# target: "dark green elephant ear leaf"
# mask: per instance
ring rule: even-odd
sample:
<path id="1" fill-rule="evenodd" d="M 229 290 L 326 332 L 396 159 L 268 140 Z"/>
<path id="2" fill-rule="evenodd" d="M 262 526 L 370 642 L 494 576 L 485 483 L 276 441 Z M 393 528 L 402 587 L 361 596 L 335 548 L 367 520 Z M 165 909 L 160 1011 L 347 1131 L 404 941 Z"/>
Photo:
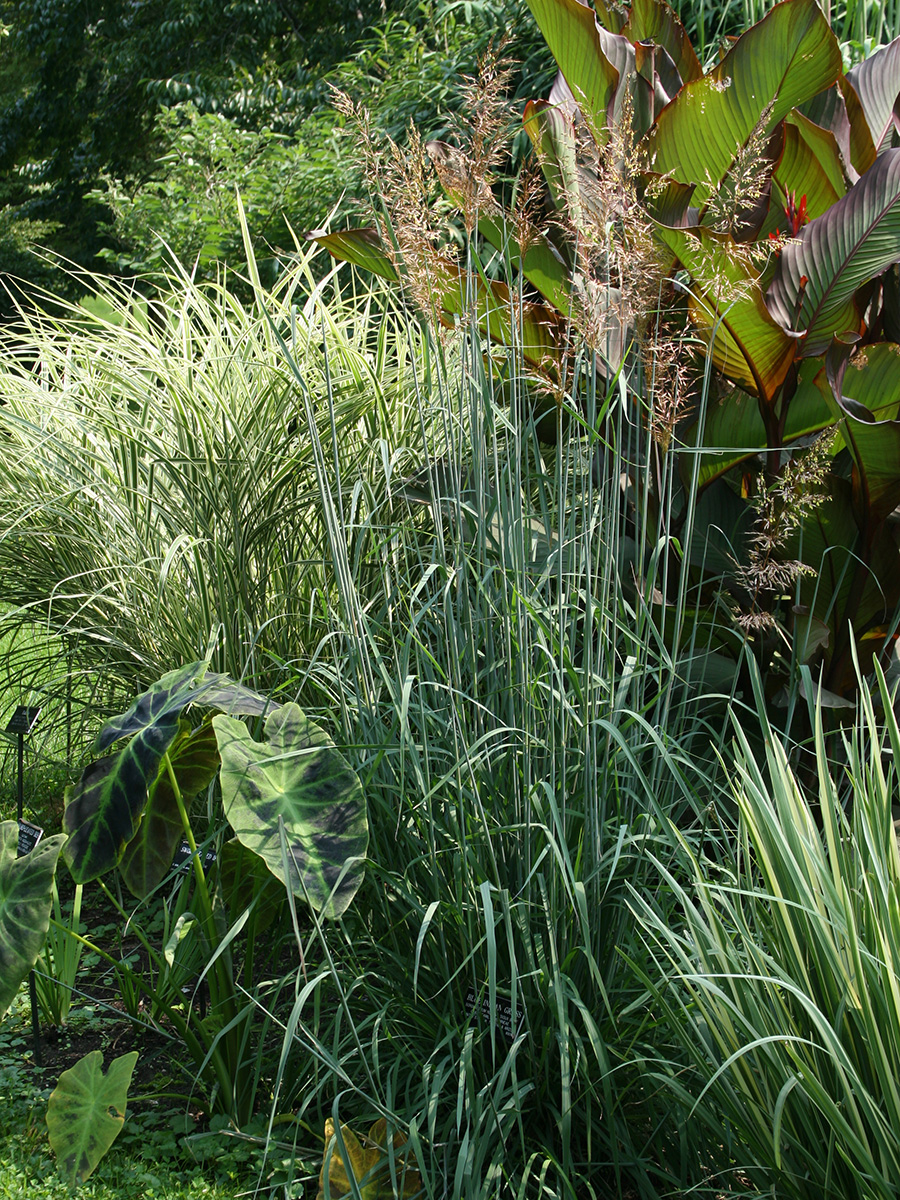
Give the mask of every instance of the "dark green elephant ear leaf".
<path id="1" fill-rule="evenodd" d="M 238 715 L 261 716 L 269 706 L 267 699 L 233 680 L 227 675 L 207 671 L 207 662 L 199 661 L 177 669 L 165 675 L 134 701 L 125 713 L 108 721 L 99 734 L 94 746 L 95 752 L 103 752 L 116 741 L 136 734 L 150 727 L 162 719 L 178 714 L 192 703 Z"/>
<path id="2" fill-rule="evenodd" d="M 94 1049 L 61 1075 L 57 1086 L 50 1096 L 47 1113 L 47 1121 L 50 1143 L 59 1162 L 61 1171 L 72 1188 L 80 1184 L 90 1176 L 121 1130 L 124 1123 L 128 1090 L 138 1053 L 133 1051 L 113 1060 L 107 1074 L 102 1073 L 102 1052 Z"/>
<path id="3" fill-rule="evenodd" d="M 369 832 L 362 786 L 350 765 L 323 730 L 310 721 L 296 704 L 287 704 L 271 713 L 265 723 L 264 742 L 256 742 L 242 722 L 219 714 L 213 720 L 221 761 L 220 777 L 225 814 L 241 843 L 263 859 L 271 872 L 299 898 L 305 898 L 327 917 L 340 917 L 348 908 L 362 880 Z M 280 824 L 287 843 L 288 872 L 284 871 Z"/>
<path id="4" fill-rule="evenodd" d="M 133 702 L 125 713 L 109 720 L 100 731 L 93 748 L 95 753 L 101 753 L 107 749 L 117 740 L 134 735 L 152 726 L 162 718 L 175 716 L 193 699 L 195 692 L 194 683 L 205 674 L 206 662 L 191 663 L 166 674 Z"/>
<path id="5" fill-rule="evenodd" d="M 64 828 L 70 835 L 63 852 L 74 879 L 81 884 L 96 878 L 116 866 L 138 833 L 150 792 L 157 780 L 162 760 L 178 734 L 181 712 L 190 704 L 224 708 L 240 714 L 258 716 L 265 711 L 268 701 L 225 675 L 207 672 L 207 662 L 200 661 L 168 673 L 135 700 L 127 712 L 107 722 L 94 745 L 101 752 L 124 738 L 131 738 L 116 751 L 89 765 L 76 785 L 67 789 Z M 135 887 L 158 875 L 160 860 L 150 846 L 151 828 L 147 829 L 143 846 L 137 847 L 125 870 Z M 160 845 L 163 855 L 172 835 L 170 814 L 157 812 L 152 828 L 159 833 L 168 829 Z M 159 802 L 164 803 L 165 783 Z"/>
<path id="6" fill-rule="evenodd" d="M 213 708 L 237 716 L 261 716 L 273 707 L 269 699 L 234 681 L 227 674 L 209 673 L 203 679 L 201 687 L 193 701 L 207 708 Z"/>
<path id="7" fill-rule="evenodd" d="M 169 871 L 183 833 L 182 824 L 168 770 L 161 769 L 149 789 L 146 807 L 136 835 L 128 845 L 119 863 L 119 870 L 128 889 L 138 899 L 144 899 L 164 880 Z M 168 752 L 182 798 L 187 802 L 208 786 L 218 772 L 219 760 L 215 734 L 209 721 L 193 731 L 186 721 L 181 723 L 179 731 Z"/>
<path id="8" fill-rule="evenodd" d="M 58 857 L 64 841 L 63 834 L 43 839 L 28 855 L 18 858 L 18 822 L 6 820 L 0 824 L 0 1018 L 7 1012 L 21 985 L 40 953 L 49 924 L 53 881 Z"/>
<path id="9" fill-rule="evenodd" d="M 145 727 L 115 753 L 103 757 L 88 765 L 77 783 L 66 789 L 66 805 L 63 823 L 69 837 L 64 848 L 64 856 L 76 883 L 85 883 L 111 870 L 120 860 L 127 846 L 134 838 L 147 802 L 149 788 L 157 777 L 162 757 L 178 733 L 178 711 L 171 710 L 160 715 L 155 724 Z"/>

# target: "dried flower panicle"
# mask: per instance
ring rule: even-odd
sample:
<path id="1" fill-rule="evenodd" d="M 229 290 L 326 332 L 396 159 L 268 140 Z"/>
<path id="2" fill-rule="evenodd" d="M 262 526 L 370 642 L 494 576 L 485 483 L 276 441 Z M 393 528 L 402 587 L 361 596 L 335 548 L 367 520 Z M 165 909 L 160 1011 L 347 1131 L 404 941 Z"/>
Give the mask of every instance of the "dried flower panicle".
<path id="1" fill-rule="evenodd" d="M 678 424 L 686 419 L 693 409 L 696 389 L 691 357 L 684 349 L 685 334 L 672 326 L 673 322 L 660 319 L 655 326 L 652 337 L 645 338 L 643 349 L 644 378 L 649 390 L 649 427 L 651 435 L 663 452 L 668 450 Z"/>
<path id="2" fill-rule="evenodd" d="M 705 223 L 718 232 L 739 236 L 741 228 L 768 195 L 773 164 L 770 143 L 771 135 L 767 130 L 773 107 L 771 102 L 763 111 L 745 143 L 737 145 L 735 157 L 731 166 L 718 184 L 711 180 L 707 180 L 711 190 L 706 206 Z M 747 246 L 747 252 L 752 253 L 753 242 Z"/>
<path id="3" fill-rule="evenodd" d="M 378 198 L 374 208 L 374 217 L 382 242 L 417 309 L 435 325 L 439 325 L 441 285 L 453 270 L 456 253 L 444 227 L 436 220 L 434 169 L 418 130 L 410 123 L 407 146 L 402 148 L 389 136 L 377 134 L 373 128 L 370 113 L 343 93 L 334 92 L 334 105 L 356 128 L 365 178 L 370 195 Z"/>
<path id="4" fill-rule="evenodd" d="M 805 453 L 793 456 L 786 465 L 780 478 L 770 487 L 761 486 L 754 503 L 758 513 L 756 529 L 752 537 L 747 561 L 736 566 L 735 579 L 750 594 L 750 607 L 734 612 L 737 624 L 747 632 L 773 628 L 777 625 L 768 605 L 769 600 L 791 588 L 802 575 L 815 575 L 813 568 L 801 562 L 783 559 L 779 555 L 790 536 L 826 498 L 826 477 L 830 469 L 830 450 L 834 435 L 831 431 L 818 437 Z"/>

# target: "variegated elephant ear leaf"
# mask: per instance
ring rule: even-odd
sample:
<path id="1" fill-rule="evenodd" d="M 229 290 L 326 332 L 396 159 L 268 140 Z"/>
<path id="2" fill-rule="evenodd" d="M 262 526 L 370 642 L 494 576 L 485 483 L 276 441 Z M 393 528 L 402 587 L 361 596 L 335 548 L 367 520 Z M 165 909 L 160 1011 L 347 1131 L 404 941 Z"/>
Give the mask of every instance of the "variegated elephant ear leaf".
<path id="1" fill-rule="evenodd" d="M 263 742 L 255 741 L 243 722 L 220 714 L 212 719 L 221 758 L 220 777 L 225 814 L 239 840 L 265 861 L 270 871 L 299 898 L 307 898 L 313 907 L 330 917 L 339 917 L 346 911 L 362 881 L 368 838 L 365 798 L 357 775 L 323 730 L 309 720 L 296 704 L 288 704 L 271 712 L 265 722 Z M 280 826 L 285 831 L 287 868 L 285 872 Z"/>
<path id="2" fill-rule="evenodd" d="M 103 752 L 122 740 L 122 746 L 87 766 L 79 782 L 67 789 L 64 827 L 69 836 L 63 852 L 75 882 L 84 883 L 103 875 L 117 865 L 138 834 L 151 792 L 156 787 L 164 756 L 170 750 L 179 734 L 181 713 L 192 703 L 258 717 L 265 711 L 268 701 L 224 675 L 208 672 L 206 662 L 200 660 L 168 673 L 135 700 L 126 712 L 106 722 L 95 743 L 95 751 Z M 152 878 L 158 883 L 160 864 L 166 852 L 149 854 L 149 841 L 144 847 L 144 866 L 128 862 L 129 885 L 142 889 Z"/>
<path id="3" fill-rule="evenodd" d="M 40 953 L 49 925 L 53 882 L 57 861 L 64 839 L 63 834 L 43 839 L 29 854 L 17 858 L 19 829 L 16 821 L 0 821 L 0 1017 L 4 1016 Z"/>

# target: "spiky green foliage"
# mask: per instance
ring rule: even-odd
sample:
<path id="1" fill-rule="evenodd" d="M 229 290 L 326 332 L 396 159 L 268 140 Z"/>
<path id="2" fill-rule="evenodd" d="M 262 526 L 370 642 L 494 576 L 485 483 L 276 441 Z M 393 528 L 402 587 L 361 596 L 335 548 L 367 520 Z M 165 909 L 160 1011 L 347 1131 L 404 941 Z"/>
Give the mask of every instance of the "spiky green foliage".
<path id="1" fill-rule="evenodd" d="M 763 1189 L 776 1179 L 779 1193 L 792 1197 L 891 1196 L 900 1166 L 897 1077 L 900 1070 L 900 943 L 895 915 L 900 863 L 892 806 L 897 785 L 893 758 L 900 749 L 894 694 L 880 670 L 872 695 L 862 678 L 857 716 L 841 734 L 825 739 L 822 704 L 816 701 L 815 782 L 808 786 L 767 720 L 761 699 L 757 719 L 766 737 L 763 751 L 754 750 L 738 721 L 733 787 L 740 818 L 737 851 L 713 858 L 693 853 L 673 829 L 681 861 L 676 869 L 660 864 L 662 881 L 682 907 L 677 925 L 645 895 L 634 897 L 634 909 L 656 956 L 657 969 L 650 981 L 652 995 L 692 1057 L 696 1075 L 668 1080 L 672 1100 L 705 1129 L 726 1125 L 736 1164 Z"/>

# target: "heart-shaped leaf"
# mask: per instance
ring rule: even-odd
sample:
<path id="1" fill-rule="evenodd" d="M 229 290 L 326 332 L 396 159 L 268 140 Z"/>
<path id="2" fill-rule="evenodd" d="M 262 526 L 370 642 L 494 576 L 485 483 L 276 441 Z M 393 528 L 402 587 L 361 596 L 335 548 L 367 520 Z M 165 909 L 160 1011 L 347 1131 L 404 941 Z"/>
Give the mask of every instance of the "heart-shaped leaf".
<path id="1" fill-rule="evenodd" d="M 719 64 L 706 75 L 687 84 L 658 117 L 657 124 L 647 138 L 648 166 L 661 175 L 670 174 L 681 182 L 701 185 L 700 195 L 707 195 L 723 180 L 738 153 L 764 121 L 764 133 L 768 134 L 794 107 L 831 85 L 842 71 L 840 48 L 815 0 L 794 0 L 776 5 L 764 18 L 739 38 Z"/>
<path id="2" fill-rule="evenodd" d="M 55 1090 L 50 1095 L 46 1117 L 50 1143 L 64 1175 L 72 1188 L 82 1183 L 90 1176 L 118 1135 L 124 1123 L 128 1090 L 138 1053 L 133 1051 L 113 1060 L 106 1075 L 102 1071 L 102 1052 L 94 1049 L 61 1075 Z"/>
<path id="3" fill-rule="evenodd" d="M 170 726 L 181 710 L 188 705 L 195 694 L 195 683 L 205 674 L 206 664 L 202 661 L 189 664 L 167 673 L 136 699 L 126 712 L 107 721 L 95 741 L 93 748 L 95 753 L 102 753 L 116 741 L 148 730 L 161 721 Z"/>
<path id="4" fill-rule="evenodd" d="M 802 229 L 798 239 L 784 246 L 767 298 L 768 310 L 783 329 L 804 334 L 798 351 L 805 356 L 824 353 L 835 336 L 861 332 L 862 319 L 854 300 L 855 291 L 900 258 L 900 150 L 887 150 L 838 203 Z"/>
<path id="5" fill-rule="evenodd" d="M 266 698 L 235 682 L 227 675 L 207 671 L 207 662 L 199 661 L 167 673 L 135 700 L 126 713 L 111 719 L 104 725 L 94 744 L 94 752 L 101 753 L 118 740 L 146 730 L 158 722 L 180 712 L 190 704 L 200 704 L 236 715 L 261 716 L 270 705 Z"/>
<path id="6" fill-rule="evenodd" d="M 235 837 L 224 843 L 218 858 L 218 876 L 222 892 L 233 922 L 237 919 L 243 911 L 255 902 L 253 914 L 253 932 L 257 936 L 271 926 L 282 910 L 285 898 L 284 886 L 269 871 L 264 861 L 245 846 Z"/>
<path id="7" fill-rule="evenodd" d="M 135 838 L 163 758 L 178 734 L 180 713 L 190 704 L 221 708 L 244 715 L 262 715 L 269 702 L 225 675 L 209 672 L 203 660 L 169 672 L 136 699 L 126 712 L 106 722 L 95 743 L 95 751 L 102 751 L 121 739 L 131 738 L 116 751 L 87 766 L 78 783 L 67 789 L 64 827 L 70 835 L 63 852 L 75 881 L 82 884 L 100 876 L 119 863 L 127 847 Z M 132 881 L 137 887 L 150 863 L 144 852 L 150 849 L 153 830 L 147 829 L 144 849 L 136 848 L 143 858 L 143 867 L 135 859 Z M 150 872 L 158 877 L 159 859 Z"/>
<path id="8" fill-rule="evenodd" d="M 359 1137 L 345 1124 L 340 1127 L 342 1150 L 335 1133 L 334 1123 L 329 1117 L 325 1125 L 325 1146 L 317 1196 L 317 1200 L 324 1200 L 327 1194 L 335 1200 L 358 1194 L 365 1200 L 411 1200 L 422 1193 L 422 1181 L 418 1171 L 406 1167 L 399 1155 L 395 1160 L 395 1171 L 399 1188 L 395 1188 L 391 1179 L 389 1158 L 387 1148 L 387 1127 L 385 1118 L 379 1119 L 370 1129 L 368 1136 Z M 393 1141 L 395 1150 L 402 1151 L 403 1143 L 399 1134 L 395 1134 Z"/>
<path id="9" fill-rule="evenodd" d="M 14 821 L 0 822 L 0 1018 L 7 1012 L 21 985 L 40 954 L 49 925 L 54 875 L 59 854 L 66 837 L 61 834 L 46 838 L 24 857 L 18 859 L 18 823 Z"/>
<path id="10" fill-rule="evenodd" d="M 368 836 L 364 795 L 356 774 L 325 732 L 307 718 L 296 704 L 288 704 L 272 712 L 265 721 L 264 742 L 256 742 L 242 722 L 219 714 L 212 719 L 221 758 L 220 776 L 225 814 L 239 840 L 265 861 L 271 872 L 299 898 L 308 897 L 311 904 L 328 917 L 340 917 L 350 904 L 362 880 Z M 280 825 L 284 830 L 287 843 L 288 872 L 284 871 Z"/>
<path id="11" fill-rule="evenodd" d="M 88 765 L 78 782 L 65 790 L 64 827 L 69 834 L 64 850 L 64 856 L 76 883 L 85 883 L 111 870 L 120 860 L 127 846 L 135 837 L 147 801 L 149 788 L 157 776 L 162 758 L 178 731 L 178 710 L 163 713 L 156 723 L 143 729 L 115 753 L 103 757 Z"/>
<path id="12" fill-rule="evenodd" d="M 139 900 L 148 896 L 168 874 L 183 833 L 183 827 L 168 771 L 161 768 L 148 790 L 146 806 L 135 836 L 125 849 L 119 864 L 119 871 L 130 892 Z M 183 720 L 168 753 L 183 799 L 189 801 L 210 784 L 219 769 L 218 750 L 214 732 L 209 721 L 194 730 Z"/>

